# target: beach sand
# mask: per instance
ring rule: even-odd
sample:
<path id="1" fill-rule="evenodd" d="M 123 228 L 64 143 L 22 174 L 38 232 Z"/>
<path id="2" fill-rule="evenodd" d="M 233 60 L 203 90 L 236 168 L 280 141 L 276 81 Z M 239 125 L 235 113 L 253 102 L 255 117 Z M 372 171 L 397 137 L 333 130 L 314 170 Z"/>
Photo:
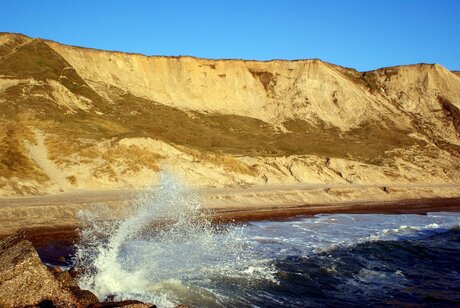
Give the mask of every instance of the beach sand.
<path id="1" fill-rule="evenodd" d="M 282 219 L 299 215 L 312 215 L 324 213 L 415 213 L 420 214 L 439 211 L 460 211 L 460 185 L 453 184 L 437 185 L 379 185 L 297 184 L 240 188 L 202 189 L 195 191 L 204 206 L 203 210 L 213 221 L 218 222 Z M 47 242 L 51 239 L 76 239 L 79 222 L 76 216 L 80 210 L 102 208 L 109 211 L 115 217 L 121 217 L 125 209 L 132 205 L 138 191 L 84 191 L 51 195 L 8 198 L 0 198 L 0 239 L 21 230 L 36 244 Z"/>

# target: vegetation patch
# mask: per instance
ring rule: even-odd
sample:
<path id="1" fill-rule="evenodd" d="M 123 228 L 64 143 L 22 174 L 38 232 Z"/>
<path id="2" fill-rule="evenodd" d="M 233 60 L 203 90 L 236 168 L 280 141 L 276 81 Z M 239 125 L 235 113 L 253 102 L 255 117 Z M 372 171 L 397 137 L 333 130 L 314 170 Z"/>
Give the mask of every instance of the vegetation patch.
<path id="1" fill-rule="evenodd" d="M 253 166 L 249 166 L 246 164 L 231 156 L 227 155 L 214 153 L 204 152 L 182 146 L 176 147 L 181 151 L 190 155 L 196 160 L 210 163 L 214 165 L 222 167 L 226 171 L 255 176 L 257 175 L 257 169 Z"/>
<path id="2" fill-rule="evenodd" d="M 66 177 L 66 178 L 69 182 L 72 185 L 76 186 L 77 184 L 77 180 L 76 176 L 73 175 L 71 176 Z"/>
<path id="3" fill-rule="evenodd" d="M 7 178 L 30 179 L 35 180 L 39 183 L 43 183 L 49 180 L 49 179 L 36 165 L 27 155 L 28 152 L 24 144 L 25 141 L 34 142 L 34 138 L 32 133 L 28 128 L 21 125 L 21 122 L 9 121 L 0 118 L 0 176 Z"/>
<path id="4" fill-rule="evenodd" d="M 112 165 L 117 165 L 121 166 L 125 168 L 125 172 L 129 172 L 136 173 L 140 171 L 144 167 L 157 172 L 162 169 L 158 166 L 158 162 L 162 159 L 164 159 L 164 156 L 153 152 L 147 149 L 142 148 L 136 145 L 132 145 L 128 146 L 118 144 L 111 147 L 101 155 L 101 158 L 108 163 Z"/>
<path id="5" fill-rule="evenodd" d="M 50 79 L 58 81 L 73 93 L 87 98 L 96 103 L 102 103 L 102 98 L 93 90 L 89 86 L 77 73 L 73 67 L 63 58 L 44 42 L 37 40 L 29 41 L 31 42 L 18 47 L 14 54 L 6 57 L 0 58 L 0 71 L 4 74 L 21 79 L 32 77 L 36 80 L 43 81 Z"/>
<path id="6" fill-rule="evenodd" d="M 342 132 L 337 128 L 318 121 L 312 124 L 300 119 L 293 119 L 288 121 L 284 122 L 284 126 L 292 132 L 290 136 L 282 138 L 284 142 L 294 144 L 295 140 L 299 140 L 296 151 L 308 154 L 313 154 L 321 156 L 345 158 L 352 159 L 361 160 L 367 163 L 381 165 L 385 158 L 389 158 L 386 151 L 396 148 L 403 147 L 425 142 L 411 138 L 408 134 L 409 132 L 395 128 L 389 128 L 369 122 L 363 123 L 358 127 L 346 132 Z"/>
<path id="7" fill-rule="evenodd" d="M 109 165 L 107 164 L 106 164 L 99 166 L 92 170 L 92 174 L 91 175 L 96 178 L 107 178 L 112 181 L 116 181 L 117 179 L 117 174 L 113 168 Z"/>
<path id="8" fill-rule="evenodd" d="M 26 42 L 29 38 L 25 36 L 16 34 L 15 35 L 11 35 L 8 41 L 2 44 L 0 44 L 0 57 L 2 57 L 12 53 L 16 47 Z M 0 35 L 4 35 L 1 32 Z"/>

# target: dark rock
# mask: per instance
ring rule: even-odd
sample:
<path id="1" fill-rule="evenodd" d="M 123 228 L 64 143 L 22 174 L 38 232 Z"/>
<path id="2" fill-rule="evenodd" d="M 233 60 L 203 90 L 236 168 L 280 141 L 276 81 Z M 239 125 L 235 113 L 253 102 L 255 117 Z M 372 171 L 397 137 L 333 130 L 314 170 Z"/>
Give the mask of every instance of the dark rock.
<path id="1" fill-rule="evenodd" d="M 41 261 L 35 249 L 30 241 L 26 240 L 22 234 L 19 234 L 0 241 L 0 307 L 75 307 L 79 308 L 88 307 L 115 307 L 138 308 L 152 308 L 157 306 L 150 304 L 146 304 L 136 300 L 114 301 L 104 302 L 100 303 L 96 296 L 90 291 L 80 289 L 73 276 L 78 276 L 81 272 L 81 268 L 75 268 L 67 272 L 59 268 L 47 268 Z"/>
<path id="2" fill-rule="evenodd" d="M 48 300 L 44 300 L 38 304 L 38 307 L 43 308 L 49 308 L 56 307 L 54 303 L 52 301 Z"/>
<path id="3" fill-rule="evenodd" d="M 73 279 L 70 274 L 57 269 L 49 270 L 41 261 L 35 249 L 30 241 L 26 240 L 22 234 L 19 234 L 0 241 L 0 307 L 25 307 L 29 306 L 42 307 L 85 307 L 91 304 L 98 302 L 96 296 L 89 291 L 81 290 Z"/>
<path id="4" fill-rule="evenodd" d="M 63 287 L 67 288 L 78 287 L 78 285 L 75 279 L 71 276 L 69 272 L 64 271 L 56 272 L 54 269 L 52 272 L 55 278 L 60 282 Z"/>
<path id="5" fill-rule="evenodd" d="M 60 273 L 65 272 L 59 267 L 48 267 L 48 268 L 53 274 L 56 273 Z"/>
<path id="6" fill-rule="evenodd" d="M 84 272 L 85 272 L 83 268 L 79 267 L 72 267 L 68 272 L 71 276 L 71 277 L 75 279 L 84 274 Z"/>
<path id="7" fill-rule="evenodd" d="M 98 298 L 91 292 L 87 290 L 83 290 L 78 287 L 78 285 L 76 286 L 72 286 L 68 287 L 68 290 L 77 298 L 79 302 L 82 307 L 87 307 L 94 304 L 99 302 Z"/>
<path id="8" fill-rule="evenodd" d="M 151 304 L 147 304 L 136 300 L 125 300 L 123 301 L 112 301 L 102 302 L 90 305 L 88 308 L 112 308 L 116 307 L 135 308 L 156 308 L 156 306 Z"/>
<path id="9" fill-rule="evenodd" d="M 110 294 L 102 301 L 105 302 L 112 302 L 116 301 L 115 299 L 116 295 L 114 294 Z"/>

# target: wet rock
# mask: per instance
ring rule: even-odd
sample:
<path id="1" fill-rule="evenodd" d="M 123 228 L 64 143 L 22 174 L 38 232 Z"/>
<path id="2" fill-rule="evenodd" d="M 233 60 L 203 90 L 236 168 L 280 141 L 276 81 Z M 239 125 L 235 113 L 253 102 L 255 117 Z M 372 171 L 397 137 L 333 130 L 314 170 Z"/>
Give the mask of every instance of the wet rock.
<path id="1" fill-rule="evenodd" d="M 98 302 L 96 296 L 89 291 L 81 290 L 73 279 L 68 273 L 58 270 L 49 270 L 41 261 L 33 245 L 20 234 L 0 240 L 0 307 L 16 307 L 20 306 L 51 307 L 84 307 Z"/>
<path id="2" fill-rule="evenodd" d="M 87 290 L 81 290 L 76 281 L 68 271 L 64 271 L 59 268 L 51 268 L 50 271 L 56 279 L 60 282 L 61 286 L 73 294 L 78 300 L 83 307 L 87 307 L 89 305 L 99 302 L 98 298 L 91 292 Z"/>
<path id="3" fill-rule="evenodd" d="M 116 307 L 135 308 L 156 308 L 156 306 L 152 304 L 147 304 L 140 301 L 134 300 L 126 300 L 122 301 L 112 301 L 102 302 L 90 305 L 88 308 L 112 308 Z"/>
<path id="4" fill-rule="evenodd" d="M 68 271 L 63 271 L 59 268 L 51 268 L 50 271 L 56 279 L 60 282 L 63 287 L 68 288 L 74 287 L 78 287 L 78 285 L 76 281 L 71 275 Z"/>
<path id="5" fill-rule="evenodd" d="M 77 285 L 76 287 L 68 287 L 68 289 L 78 300 L 79 304 L 83 307 L 87 307 L 91 305 L 99 302 L 99 301 L 95 294 L 87 290 L 80 289 Z"/>
<path id="6" fill-rule="evenodd" d="M 85 273 L 84 269 L 81 267 L 71 267 L 68 272 L 72 278 L 77 279 L 77 278 Z"/>

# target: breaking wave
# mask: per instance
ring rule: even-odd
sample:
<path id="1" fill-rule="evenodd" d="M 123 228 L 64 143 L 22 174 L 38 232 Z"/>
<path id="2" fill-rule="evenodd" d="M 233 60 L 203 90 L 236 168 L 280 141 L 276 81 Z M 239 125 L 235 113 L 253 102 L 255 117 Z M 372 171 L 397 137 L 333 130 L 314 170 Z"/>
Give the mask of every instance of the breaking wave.
<path id="1" fill-rule="evenodd" d="M 80 232 L 81 240 L 76 246 L 74 264 L 85 269 L 78 282 L 82 288 L 92 290 L 101 300 L 112 295 L 118 300 L 135 299 L 153 303 L 160 307 L 173 307 L 179 303 L 201 307 L 235 307 L 248 306 L 271 307 L 285 306 L 300 307 L 332 305 L 362 305 L 362 297 L 366 298 L 369 306 L 387 304 L 390 297 L 396 304 L 421 303 L 432 297 L 444 303 L 460 303 L 460 298 L 444 290 L 460 288 L 460 228 L 460 214 L 438 212 L 425 215 L 339 214 L 298 217 L 283 221 L 262 221 L 240 224 L 214 225 L 207 219 L 197 195 L 174 179 L 172 175 L 165 173 L 158 188 L 138 194 L 126 212 L 117 216 L 110 210 L 101 209 L 79 213 L 83 226 Z M 404 292 L 415 289 L 419 293 Z M 429 284 L 418 284 L 421 280 Z"/>
<path id="2" fill-rule="evenodd" d="M 75 265 L 86 269 L 79 279 L 79 285 L 83 288 L 91 290 L 102 300 L 110 295 L 118 299 L 138 299 L 166 307 L 182 302 L 206 304 L 212 306 L 218 305 L 234 291 L 229 290 L 233 283 L 235 291 L 241 284 L 255 284 L 260 281 L 273 279 L 272 270 L 267 261 L 254 256 L 251 245 L 243 240 L 243 226 L 230 225 L 222 226 L 214 226 L 200 210 L 199 198 L 193 192 L 182 185 L 170 173 L 163 173 L 161 184 L 157 189 L 144 192 L 136 196 L 134 204 L 129 207 L 129 212 L 119 218 L 106 219 L 111 214 L 104 210 L 80 212 L 80 219 L 83 225 L 80 232 L 81 239 L 76 248 Z M 228 294 L 219 290 L 228 290 Z"/>

